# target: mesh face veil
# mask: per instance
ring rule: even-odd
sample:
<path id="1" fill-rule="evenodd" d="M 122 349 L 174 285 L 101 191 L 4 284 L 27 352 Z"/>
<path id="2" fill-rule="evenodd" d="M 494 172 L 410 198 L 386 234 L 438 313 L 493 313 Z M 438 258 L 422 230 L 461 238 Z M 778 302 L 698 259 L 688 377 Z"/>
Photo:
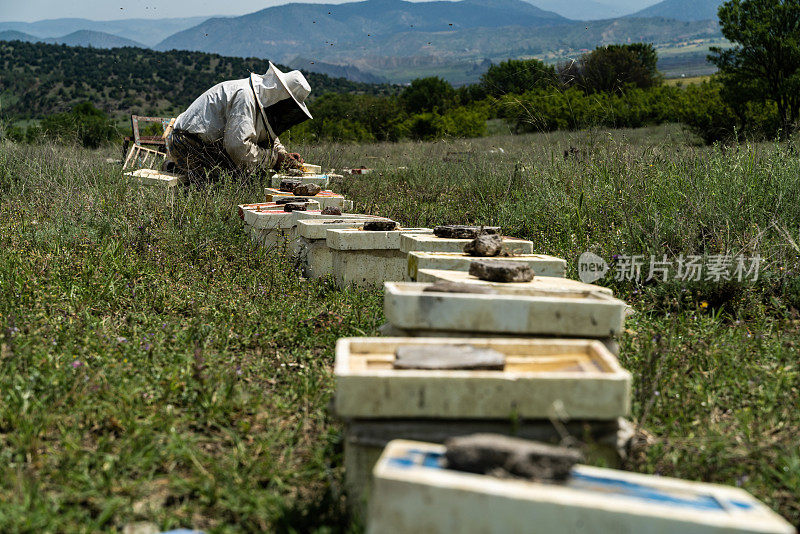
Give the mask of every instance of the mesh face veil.
<path id="1" fill-rule="evenodd" d="M 263 76 L 251 75 L 250 82 L 255 97 L 260 106 L 260 114 L 267 130 L 273 139 L 294 126 L 312 118 L 304 102 L 310 92 L 310 88 L 304 76 L 298 71 L 293 71 L 285 74 L 279 70 L 270 61 L 270 66 L 267 72 Z"/>

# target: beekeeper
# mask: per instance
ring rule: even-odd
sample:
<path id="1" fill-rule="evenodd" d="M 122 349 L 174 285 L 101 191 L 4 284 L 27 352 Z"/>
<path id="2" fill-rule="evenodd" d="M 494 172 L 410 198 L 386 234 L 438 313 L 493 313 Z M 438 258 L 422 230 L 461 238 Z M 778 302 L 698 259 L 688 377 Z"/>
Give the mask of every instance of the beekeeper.
<path id="1" fill-rule="evenodd" d="M 208 176 L 215 177 L 224 172 L 244 175 L 268 169 L 289 168 L 301 168 L 303 161 L 299 154 L 287 152 L 277 136 L 312 117 L 305 103 L 311 89 L 303 74 L 296 70 L 284 74 L 270 62 L 268 71 L 263 76 L 251 74 L 249 78 L 223 82 L 214 86 L 199 97 L 176 119 L 172 133 L 167 138 L 168 151 L 177 171 L 185 173 L 195 180 Z"/>

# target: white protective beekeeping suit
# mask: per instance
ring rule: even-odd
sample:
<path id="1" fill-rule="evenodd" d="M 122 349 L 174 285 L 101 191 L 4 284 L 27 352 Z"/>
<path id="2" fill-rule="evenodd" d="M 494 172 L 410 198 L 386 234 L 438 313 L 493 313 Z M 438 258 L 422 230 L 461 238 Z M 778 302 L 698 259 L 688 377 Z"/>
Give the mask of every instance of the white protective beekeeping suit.
<path id="1" fill-rule="evenodd" d="M 223 82 L 209 89 L 194 101 L 176 120 L 174 127 L 176 131 L 185 131 L 199 136 L 205 143 L 212 144 L 222 141 L 223 147 L 234 163 L 243 170 L 250 171 L 260 166 L 273 167 L 279 155 L 287 152 L 277 137 L 292 126 L 312 117 L 304 102 L 311 90 L 303 74 L 298 71 L 283 73 L 270 62 L 268 72 L 262 76 L 251 74 L 250 78 Z"/>

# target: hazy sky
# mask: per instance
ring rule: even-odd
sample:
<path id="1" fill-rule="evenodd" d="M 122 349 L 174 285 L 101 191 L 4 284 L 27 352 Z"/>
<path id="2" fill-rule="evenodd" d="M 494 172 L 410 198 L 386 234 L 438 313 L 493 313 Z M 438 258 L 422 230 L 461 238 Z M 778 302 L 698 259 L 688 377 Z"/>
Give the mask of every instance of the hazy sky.
<path id="1" fill-rule="evenodd" d="M 289 3 L 289 0 L 173 0 L 167 1 L 157 0 L 0 0 L 0 21 L 23 21 L 27 22 L 58 18 L 85 18 L 95 20 L 110 20 L 128 18 L 163 18 L 220 15 L 239 15 L 253 12 L 269 7 Z M 355 0 L 299 0 L 304 3 L 325 3 L 336 4 Z"/>
<path id="2" fill-rule="evenodd" d="M 254 12 L 267 7 L 288 3 L 288 0 L 168 0 L 46 0 L 0 0 L 0 21 L 24 21 L 28 22 L 56 18 L 85 18 L 95 20 L 108 20 L 130 18 L 161 18 L 224 15 L 239 15 Z M 637 3 L 636 0 L 600 0 L 605 4 L 623 6 Z M 331 3 L 336 4 L 355 0 L 299 0 L 308 3 Z M 654 3 L 654 0 L 641 0 L 642 7 Z"/>

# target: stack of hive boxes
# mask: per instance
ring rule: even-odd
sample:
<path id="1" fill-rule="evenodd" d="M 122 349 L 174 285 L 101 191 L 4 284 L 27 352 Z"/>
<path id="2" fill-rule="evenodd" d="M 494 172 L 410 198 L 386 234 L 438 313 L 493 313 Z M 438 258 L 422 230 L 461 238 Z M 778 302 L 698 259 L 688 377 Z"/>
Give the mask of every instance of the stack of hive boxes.
<path id="1" fill-rule="evenodd" d="M 630 402 L 630 377 L 604 342 L 621 331 L 626 304 L 612 297 L 608 289 L 564 279 L 565 261 L 553 257 L 533 254 L 533 243 L 519 239 L 495 237 L 497 257 L 470 256 L 462 250 L 488 229 L 458 227 L 430 234 L 407 234 L 400 236 L 401 253 L 406 252 L 406 275 L 431 276 L 426 269 L 413 269 L 413 263 L 432 254 L 438 282 L 386 282 L 384 289 L 385 313 L 391 337 L 340 340 L 336 353 L 336 413 L 345 421 L 345 466 L 348 491 L 357 511 L 370 489 L 371 470 L 383 449 L 392 439 L 411 439 L 439 443 L 451 437 L 477 432 L 491 432 L 553 442 L 573 439 L 584 444 L 592 459 L 616 462 L 631 431 L 622 419 L 628 415 Z M 473 263 L 506 267 L 509 260 L 516 265 L 558 276 L 535 276 L 531 282 L 488 282 L 468 273 Z"/>

